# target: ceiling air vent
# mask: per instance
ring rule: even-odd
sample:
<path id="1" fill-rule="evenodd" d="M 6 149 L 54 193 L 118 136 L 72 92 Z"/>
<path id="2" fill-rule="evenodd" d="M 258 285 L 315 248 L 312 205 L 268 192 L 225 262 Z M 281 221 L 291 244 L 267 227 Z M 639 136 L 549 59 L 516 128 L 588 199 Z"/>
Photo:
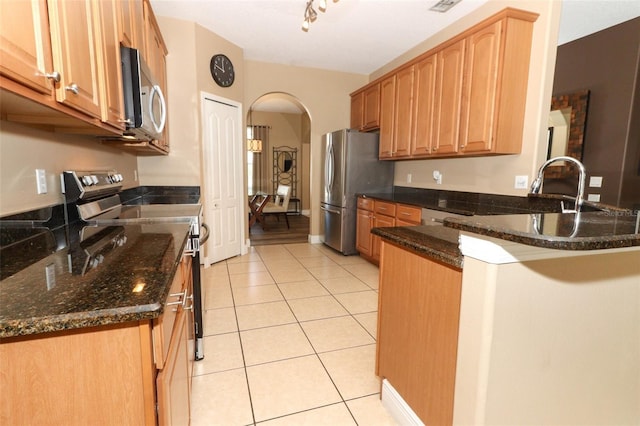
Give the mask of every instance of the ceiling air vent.
<path id="1" fill-rule="evenodd" d="M 429 10 L 442 13 L 446 12 L 450 9 L 455 5 L 461 1 L 462 0 L 440 0 L 433 6 L 432 6 Z"/>

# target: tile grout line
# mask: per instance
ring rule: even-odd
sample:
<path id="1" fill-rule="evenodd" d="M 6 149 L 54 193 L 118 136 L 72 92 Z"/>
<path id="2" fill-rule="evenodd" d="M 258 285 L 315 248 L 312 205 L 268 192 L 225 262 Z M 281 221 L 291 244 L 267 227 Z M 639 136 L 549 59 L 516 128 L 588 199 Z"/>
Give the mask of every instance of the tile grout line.
<path id="1" fill-rule="evenodd" d="M 312 354 L 296 356 L 279 360 L 265 362 L 255 365 L 261 365 L 298 358 L 315 355 L 334 387 L 340 398 L 339 402 L 328 404 L 318 407 L 311 408 L 260 421 L 259 423 L 266 421 L 288 416 L 299 413 L 342 403 L 357 426 L 358 422 L 348 405 L 347 401 L 338 388 L 335 382 L 321 358 L 319 353 L 312 343 L 302 325 L 304 322 L 308 322 L 350 316 L 374 341 L 374 345 L 376 339 L 352 313 L 336 298 L 335 294 L 326 287 L 297 257 L 293 256 L 295 262 L 301 266 L 308 273 L 313 277 L 313 282 L 320 285 L 346 312 L 346 314 L 333 317 L 312 319 L 307 321 L 301 321 L 293 310 L 291 305 L 279 285 L 287 283 L 278 283 L 269 269 L 265 260 L 260 251 L 256 250 L 256 253 L 267 272 L 273 281 L 283 299 L 278 301 L 251 303 L 237 306 L 234 293 L 234 287 L 231 282 L 231 274 L 229 268 L 229 264 L 225 262 L 231 295 L 237 331 L 239 338 L 245 376 L 250 404 L 251 405 L 253 425 L 257 424 L 248 376 L 248 369 L 242 339 L 242 331 L 250 331 L 248 330 L 240 330 L 237 308 L 239 307 L 265 303 L 272 303 L 284 301 L 296 321 L 284 324 L 278 324 L 277 326 L 296 324 L 302 332 L 314 353 Z M 325 254 L 318 250 L 321 256 L 332 262 L 329 268 L 339 267 L 353 277 L 370 289 L 336 294 L 345 294 L 369 291 L 379 292 L 361 279 Z M 329 351 L 322 352 L 322 354 L 355 348 L 369 345 L 371 344 L 363 344 L 350 347 L 337 349 Z M 364 395 L 349 399 L 349 401 L 361 399 L 378 393 L 373 393 L 369 395 Z M 289 248 L 284 245 L 277 245 L 288 252 L 293 255 Z M 275 325 L 249 329 L 252 330 L 275 327 Z M 291 300 L 306 299 L 320 296 L 311 296 Z M 220 334 L 229 334 L 233 332 L 218 333 Z M 358 313 L 365 314 L 370 312 Z"/>
<path id="2" fill-rule="evenodd" d="M 245 381 L 251 409 L 252 422 L 251 424 L 255 426 L 256 422 L 255 414 L 249 381 L 246 361 L 244 352 L 244 348 L 242 342 L 242 336 L 240 332 L 240 329 L 233 289 L 231 281 L 231 275 L 229 272 L 229 267 L 227 262 L 226 264 L 229 281 L 229 286 L 236 324 L 240 348 L 243 364 L 243 368 L 245 376 Z"/>

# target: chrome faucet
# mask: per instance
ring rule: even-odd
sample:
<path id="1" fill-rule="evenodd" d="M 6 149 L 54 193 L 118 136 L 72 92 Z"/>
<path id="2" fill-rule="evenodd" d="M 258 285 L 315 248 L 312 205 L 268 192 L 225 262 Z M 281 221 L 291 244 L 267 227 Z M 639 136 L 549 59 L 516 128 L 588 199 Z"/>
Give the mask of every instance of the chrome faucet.
<path id="1" fill-rule="evenodd" d="M 540 194 L 542 189 L 544 172 L 549 165 L 558 161 L 568 161 L 577 165 L 579 170 L 579 178 L 574 207 L 573 209 L 566 209 L 564 205 L 564 201 L 561 202 L 562 210 L 563 213 L 578 213 L 584 201 L 584 190 L 586 178 L 586 170 L 583 164 L 578 160 L 572 157 L 564 156 L 558 156 L 560 157 L 555 157 L 548 160 L 539 168 L 537 177 L 533 182 L 531 186 L 530 193 L 535 194 Z"/>

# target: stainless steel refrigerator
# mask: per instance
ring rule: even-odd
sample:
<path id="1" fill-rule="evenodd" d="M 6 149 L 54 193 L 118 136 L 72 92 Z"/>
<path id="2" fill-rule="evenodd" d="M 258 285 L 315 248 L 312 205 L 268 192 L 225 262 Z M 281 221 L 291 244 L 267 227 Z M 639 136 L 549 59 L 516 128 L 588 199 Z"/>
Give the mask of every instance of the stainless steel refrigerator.
<path id="1" fill-rule="evenodd" d="M 322 192 L 321 207 L 324 217 L 324 243 L 346 255 L 356 254 L 356 237 L 357 195 L 361 193 L 389 193 L 393 190 L 394 170 L 394 163 L 390 161 L 378 161 L 378 154 L 379 139 L 377 134 L 360 132 L 350 129 L 343 129 L 326 134 L 322 138 L 323 187 Z"/>

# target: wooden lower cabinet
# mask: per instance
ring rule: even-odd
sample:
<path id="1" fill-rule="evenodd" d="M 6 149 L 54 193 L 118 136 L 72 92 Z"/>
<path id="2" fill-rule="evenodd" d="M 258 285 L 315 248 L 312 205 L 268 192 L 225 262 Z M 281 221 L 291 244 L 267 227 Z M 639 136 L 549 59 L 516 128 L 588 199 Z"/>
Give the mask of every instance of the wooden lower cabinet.
<path id="1" fill-rule="evenodd" d="M 379 301 L 376 356 L 376 374 L 382 379 L 387 379 L 404 400 L 426 425 L 451 425 L 453 420 L 453 407 L 462 278 L 462 270 L 443 264 L 383 241 L 381 251 Z"/>
<path id="2" fill-rule="evenodd" d="M 169 355 L 163 369 L 159 373 L 157 379 L 158 414 L 158 425 L 189 425 L 190 413 L 190 398 L 189 385 L 190 381 L 187 346 L 188 331 L 187 326 L 187 313 L 183 310 L 176 321 L 174 333 L 169 351 Z"/>
<path id="3" fill-rule="evenodd" d="M 188 353 L 189 318 L 192 313 L 180 304 L 165 306 L 164 314 L 154 320 L 134 321 L 112 325 L 92 327 L 20 337 L 6 338 L 0 341 L 0 425 L 85 425 L 89 424 L 112 425 L 184 425 L 190 422 L 190 388 L 193 356 Z M 190 269 L 185 263 L 192 261 L 186 256 L 173 281 L 172 290 L 183 291 L 192 288 Z M 167 303 L 177 300 L 170 296 Z"/>
<path id="4" fill-rule="evenodd" d="M 362 256 L 372 256 L 373 236 L 371 230 L 373 226 L 373 213 L 367 209 L 357 208 L 357 215 L 356 248 Z"/>
<path id="5" fill-rule="evenodd" d="M 2 394 L 0 401 L 0 425 L 81 425 L 94 424 L 117 425 L 156 425 L 155 384 L 156 371 L 154 365 L 150 321 L 145 321 L 60 332 L 48 333 L 43 336 L 30 336 L 5 339 L 0 344 L 0 387 Z"/>
<path id="6" fill-rule="evenodd" d="M 362 257 L 375 264 L 378 264 L 380 260 L 380 248 L 381 242 L 380 237 L 371 234 L 371 229 L 375 227 L 412 226 L 420 225 L 422 210 L 420 207 L 405 205 L 383 200 L 376 200 L 366 197 L 358 197 L 356 244 L 356 248 Z"/>
<path id="7" fill-rule="evenodd" d="M 395 217 L 393 216 L 389 216 L 376 212 L 373 222 L 373 227 L 392 227 L 396 226 Z M 380 237 L 373 235 L 372 250 L 372 257 L 377 264 L 380 260 L 380 256 L 381 242 Z"/>

